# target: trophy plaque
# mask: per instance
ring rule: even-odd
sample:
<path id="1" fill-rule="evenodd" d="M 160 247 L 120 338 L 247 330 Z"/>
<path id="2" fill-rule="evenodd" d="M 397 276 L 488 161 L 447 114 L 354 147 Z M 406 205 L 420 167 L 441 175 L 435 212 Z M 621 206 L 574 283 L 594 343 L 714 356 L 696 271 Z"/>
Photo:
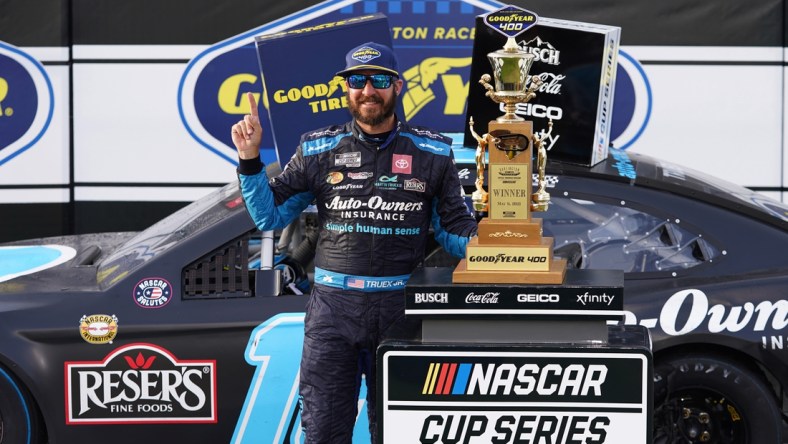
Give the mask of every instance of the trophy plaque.
<path id="1" fill-rule="evenodd" d="M 551 139 L 552 121 L 548 125 L 548 130 L 534 134 L 533 123 L 515 114 L 517 103 L 526 103 L 535 97 L 540 81 L 538 76 L 528 77 L 535 56 L 522 50 L 515 41 L 516 36 L 536 23 L 537 17 L 534 13 L 511 5 L 486 15 L 484 23 L 507 36 L 507 41 L 503 48 L 488 54 L 494 75 L 484 74 L 479 81 L 487 91 L 485 95 L 495 102 L 503 105 L 505 114 L 488 123 L 488 132 L 481 136 L 475 131 L 472 116 L 469 122 L 471 132 L 478 143 L 476 154 L 477 171 L 476 188 L 472 195 L 474 211 L 486 216 L 479 222 L 478 237 L 468 242 L 465 258 L 460 261 L 452 276 L 453 283 L 492 283 L 559 284 L 563 282 L 566 269 L 566 260 L 552 258 L 553 238 L 542 236 L 542 219 L 531 217 L 531 211 L 547 211 L 550 196 L 545 189 L 546 140 Z M 535 150 L 537 154 L 538 190 L 532 193 L 532 157 Z M 486 167 L 490 191 L 484 189 L 485 156 L 489 159 Z M 494 76 L 494 85 L 489 83 Z"/>

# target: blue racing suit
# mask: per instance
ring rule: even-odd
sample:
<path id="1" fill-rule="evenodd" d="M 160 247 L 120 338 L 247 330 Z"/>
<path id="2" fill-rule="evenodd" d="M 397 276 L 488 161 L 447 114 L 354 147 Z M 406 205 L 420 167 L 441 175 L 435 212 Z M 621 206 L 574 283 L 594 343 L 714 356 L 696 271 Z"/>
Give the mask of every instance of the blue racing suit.
<path id="1" fill-rule="evenodd" d="M 301 367 L 302 422 L 308 442 L 350 443 L 356 415 L 356 405 L 361 373 L 367 378 L 370 431 L 375 442 L 375 351 L 382 338 L 412 336 L 418 325 L 404 318 L 404 287 L 411 272 L 423 261 L 431 224 L 436 239 L 446 251 L 463 258 L 468 240 L 476 234 L 477 226 L 464 201 L 448 138 L 430 130 L 399 122 L 383 143 L 373 143 L 351 122 L 304 134 L 294 155 L 279 176 L 267 179 L 259 159 L 241 160 L 238 170 L 242 193 L 250 215 L 261 230 L 283 228 L 312 203 L 316 205 L 320 227 L 316 250 L 314 284 L 305 319 L 305 339 Z"/>

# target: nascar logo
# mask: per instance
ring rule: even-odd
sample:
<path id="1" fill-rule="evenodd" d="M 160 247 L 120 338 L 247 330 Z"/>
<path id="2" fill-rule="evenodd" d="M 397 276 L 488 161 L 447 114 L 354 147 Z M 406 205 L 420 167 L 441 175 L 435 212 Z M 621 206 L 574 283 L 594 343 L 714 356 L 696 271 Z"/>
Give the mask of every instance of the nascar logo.
<path id="1" fill-rule="evenodd" d="M 430 363 L 422 391 L 423 395 L 532 395 L 548 396 L 552 395 L 565 396 L 601 396 L 608 370 L 605 364 L 569 364 L 549 363 L 540 367 L 537 363 L 526 363 L 519 365 L 512 363 Z"/>

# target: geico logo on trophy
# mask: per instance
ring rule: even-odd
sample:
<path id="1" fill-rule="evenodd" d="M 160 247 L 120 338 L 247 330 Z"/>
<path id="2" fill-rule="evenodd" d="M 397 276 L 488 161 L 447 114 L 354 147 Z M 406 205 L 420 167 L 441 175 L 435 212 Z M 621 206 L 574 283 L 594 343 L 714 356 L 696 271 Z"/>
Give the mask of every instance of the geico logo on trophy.
<path id="1" fill-rule="evenodd" d="M 415 293 L 415 303 L 448 303 L 448 293 Z"/>
<path id="2" fill-rule="evenodd" d="M 465 301 L 467 303 L 486 303 L 493 304 L 498 303 L 499 292 L 488 292 L 484 294 L 476 294 L 472 292 L 466 296 Z"/>
<path id="3" fill-rule="evenodd" d="M 553 106 L 545 106 L 540 104 L 528 103 L 517 103 L 515 114 L 523 116 L 530 116 L 540 118 L 548 118 L 554 120 L 561 120 L 563 113 L 562 108 Z M 503 110 L 503 106 L 501 106 L 501 110 Z"/>
<path id="4" fill-rule="evenodd" d="M 557 294 L 517 294 L 517 302 L 531 302 L 552 303 L 556 303 L 560 301 L 560 296 Z"/>

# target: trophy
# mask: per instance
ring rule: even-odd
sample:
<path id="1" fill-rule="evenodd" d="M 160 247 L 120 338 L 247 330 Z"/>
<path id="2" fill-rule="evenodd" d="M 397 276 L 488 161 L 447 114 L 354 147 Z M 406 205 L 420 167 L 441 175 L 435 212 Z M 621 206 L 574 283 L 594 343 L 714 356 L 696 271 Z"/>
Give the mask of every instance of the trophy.
<path id="1" fill-rule="evenodd" d="M 534 134 L 533 123 L 515 114 L 518 103 L 526 103 L 535 97 L 540 84 L 539 76 L 528 76 L 535 56 L 522 50 L 516 42 L 515 37 L 537 22 L 535 13 L 512 6 L 508 6 L 485 16 L 485 23 L 508 37 L 504 47 L 487 55 L 494 75 L 484 74 L 479 81 L 486 90 L 486 96 L 496 103 L 503 104 L 504 114 L 488 124 L 488 132 L 480 136 L 475 130 L 473 118 L 469 119 L 470 131 L 478 143 L 476 153 L 477 175 L 472 200 L 474 211 L 488 215 L 480 220 L 477 237 L 467 244 L 466 255 L 454 271 L 452 279 L 454 283 L 502 283 L 559 284 L 563 282 L 566 269 L 566 259 L 552 259 L 553 238 L 542 236 L 542 219 L 531 217 L 531 212 L 546 211 L 549 205 L 550 197 L 545 188 L 546 141 L 552 140 L 552 120 L 547 129 Z M 532 154 L 536 150 L 537 190 L 532 193 Z M 484 187 L 485 169 L 489 180 L 489 192 Z"/>

